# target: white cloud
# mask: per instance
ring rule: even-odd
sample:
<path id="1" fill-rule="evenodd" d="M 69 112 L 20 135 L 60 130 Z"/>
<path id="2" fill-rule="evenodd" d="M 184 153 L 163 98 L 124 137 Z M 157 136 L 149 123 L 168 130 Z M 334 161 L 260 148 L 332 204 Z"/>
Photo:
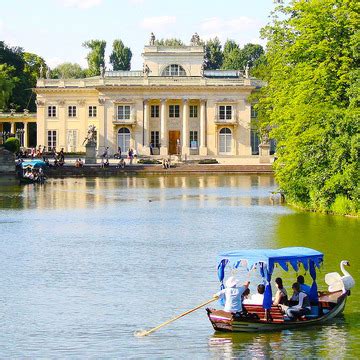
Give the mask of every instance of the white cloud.
<path id="1" fill-rule="evenodd" d="M 239 43 L 247 42 L 251 39 L 258 37 L 259 29 L 264 25 L 259 19 L 243 16 L 239 17 L 230 19 L 226 19 L 218 17 L 214 17 L 205 19 L 200 23 L 201 37 L 206 39 L 213 38 L 216 36 L 224 43 L 227 39 L 232 39 Z"/>
<path id="2" fill-rule="evenodd" d="M 91 8 L 97 6 L 101 4 L 103 0 L 57 0 L 59 1 L 57 2 L 66 7 L 70 7 L 82 9 L 86 9 Z"/>
<path id="3" fill-rule="evenodd" d="M 174 16 L 161 16 L 157 17 L 152 17 L 144 18 L 140 24 L 142 28 L 144 28 L 153 31 L 159 31 L 163 30 L 168 27 L 168 26 L 176 23 L 176 17 Z"/>

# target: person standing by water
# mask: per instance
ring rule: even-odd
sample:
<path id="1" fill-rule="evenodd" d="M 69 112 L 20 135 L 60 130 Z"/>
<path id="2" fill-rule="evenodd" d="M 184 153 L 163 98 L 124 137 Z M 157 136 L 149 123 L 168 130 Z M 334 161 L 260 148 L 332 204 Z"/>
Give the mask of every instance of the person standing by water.
<path id="1" fill-rule="evenodd" d="M 128 150 L 128 154 L 129 164 L 132 165 L 133 157 L 133 151 L 130 147 Z"/>
<path id="2" fill-rule="evenodd" d="M 232 313 L 242 312 L 242 296 L 246 289 L 248 289 L 250 282 L 246 281 L 242 286 L 238 287 L 238 281 L 235 277 L 231 276 L 227 279 L 225 284 L 226 288 L 218 292 L 214 296 L 216 297 L 225 296 L 225 302 L 224 311 Z"/>

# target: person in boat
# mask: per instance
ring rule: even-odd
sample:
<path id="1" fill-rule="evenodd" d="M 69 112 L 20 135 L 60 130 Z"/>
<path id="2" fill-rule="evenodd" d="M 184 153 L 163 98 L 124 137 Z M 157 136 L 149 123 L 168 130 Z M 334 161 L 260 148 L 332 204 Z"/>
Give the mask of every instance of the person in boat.
<path id="1" fill-rule="evenodd" d="M 275 283 L 277 288 L 277 291 L 274 298 L 273 305 L 288 305 L 288 297 L 287 292 L 283 285 L 282 278 L 279 277 L 275 279 Z"/>
<path id="2" fill-rule="evenodd" d="M 215 297 L 219 297 L 223 295 L 225 296 L 225 304 L 224 311 L 232 313 L 242 312 L 242 296 L 244 292 L 249 286 L 250 282 L 246 281 L 242 286 L 238 287 L 238 281 L 234 276 L 230 276 L 225 283 L 226 287 L 214 295 Z"/>
<path id="3" fill-rule="evenodd" d="M 297 283 L 301 284 L 300 285 L 300 290 L 304 292 L 305 292 L 309 297 L 311 288 L 310 286 L 305 284 L 304 276 L 300 275 L 297 278 Z"/>
<path id="4" fill-rule="evenodd" d="M 308 296 L 305 292 L 301 290 L 300 286 L 301 285 L 297 282 L 292 285 L 293 292 L 294 291 L 293 295 L 290 299 L 290 304 L 296 304 L 291 306 L 286 310 L 286 315 L 292 320 L 294 320 L 299 317 L 309 314 L 311 311 L 310 301 Z"/>
<path id="5" fill-rule="evenodd" d="M 245 290 L 242 295 L 242 303 L 244 303 L 244 301 L 250 300 L 250 289 L 249 288 L 245 289 Z"/>
<path id="6" fill-rule="evenodd" d="M 246 299 L 242 302 L 245 304 L 251 304 L 262 305 L 263 303 L 264 298 L 265 286 L 264 284 L 259 284 L 257 287 L 257 293 L 253 295 L 252 295 L 250 299 Z"/>

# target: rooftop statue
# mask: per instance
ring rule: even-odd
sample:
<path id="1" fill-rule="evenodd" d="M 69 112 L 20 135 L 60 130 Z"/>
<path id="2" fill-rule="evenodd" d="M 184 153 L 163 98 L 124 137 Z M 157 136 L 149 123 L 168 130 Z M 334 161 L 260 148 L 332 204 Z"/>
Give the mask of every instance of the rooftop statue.
<path id="1" fill-rule="evenodd" d="M 100 68 L 100 74 L 103 79 L 105 76 L 105 72 L 106 68 L 103 63 L 102 65 L 101 63 Z"/>
<path id="2" fill-rule="evenodd" d="M 155 36 L 153 32 L 151 32 L 150 41 L 149 40 L 149 45 L 154 46 L 155 44 Z"/>
<path id="3" fill-rule="evenodd" d="M 202 45 L 200 43 L 200 37 L 196 31 L 195 33 L 191 38 L 190 43 L 191 41 L 191 45 L 196 46 Z"/>
<path id="4" fill-rule="evenodd" d="M 249 77 L 249 63 L 247 63 L 245 69 L 244 67 L 245 74 L 246 75 L 244 75 L 247 80 Z"/>
<path id="5" fill-rule="evenodd" d="M 47 67 L 46 72 L 46 79 L 50 79 L 50 67 Z"/>
<path id="6" fill-rule="evenodd" d="M 147 64 L 144 64 L 143 68 L 143 72 L 146 77 L 148 76 L 151 71 Z"/>
<path id="7" fill-rule="evenodd" d="M 39 79 L 42 79 L 43 77 L 43 66 L 44 65 L 40 64 L 39 73 Z"/>

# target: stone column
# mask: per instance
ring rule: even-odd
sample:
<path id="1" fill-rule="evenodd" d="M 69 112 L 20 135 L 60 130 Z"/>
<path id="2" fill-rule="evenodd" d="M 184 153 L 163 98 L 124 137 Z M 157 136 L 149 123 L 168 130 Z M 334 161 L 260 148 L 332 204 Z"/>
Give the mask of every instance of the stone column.
<path id="1" fill-rule="evenodd" d="M 189 106 L 188 99 L 184 99 L 183 102 L 182 115 L 183 119 L 182 130 L 182 155 L 189 155 L 190 152 L 189 147 Z"/>
<path id="2" fill-rule="evenodd" d="M 99 97 L 98 102 L 97 109 L 98 109 L 97 113 L 98 119 L 99 117 L 98 124 L 99 124 L 97 129 L 98 133 L 98 142 L 97 144 L 98 154 L 102 154 L 105 150 L 106 146 L 106 124 L 107 115 L 106 112 L 106 106 L 105 99 Z"/>
<path id="3" fill-rule="evenodd" d="M 168 155 L 168 132 L 167 128 L 166 107 L 166 99 L 162 99 L 161 101 L 160 112 L 160 140 L 161 146 L 160 151 L 160 155 Z"/>
<path id="4" fill-rule="evenodd" d="M 11 134 L 15 134 L 15 122 L 11 122 L 10 125 L 11 126 L 10 131 Z"/>
<path id="5" fill-rule="evenodd" d="M 205 100 L 201 100 L 200 105 L 200 142 L 199 155 L 205 156 L 207 155 L 206 138 L 206 104 Z"/>
<path id="6" fill-rule="evenodd" d="M 28 122 L 24 122 L 23 125 L 24 126 L 23 129 L 24 130 L 23 135 L 23 145 L 26 149 L 28 146 Z"/>
<path id="7" fill-rule="evenodd" d="M 143 134 L 144 138 L 143 151 L 144 155 L 150 155 L 150 146 L 149 148 L 150 140 L 149 136 L 150 120 L 150 107 L 149 100 L 145 99 L 147 100 L 144 100 L 144 132 Z"/>

